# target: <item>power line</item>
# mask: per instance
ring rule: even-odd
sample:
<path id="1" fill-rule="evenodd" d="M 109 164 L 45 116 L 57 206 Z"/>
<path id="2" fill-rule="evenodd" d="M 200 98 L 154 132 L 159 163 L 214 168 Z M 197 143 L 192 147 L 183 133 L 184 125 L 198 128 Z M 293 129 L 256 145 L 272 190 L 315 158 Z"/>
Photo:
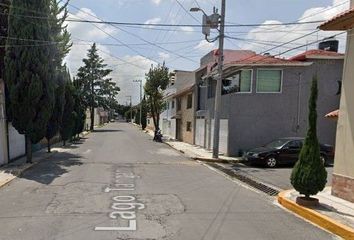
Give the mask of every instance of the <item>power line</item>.
<path id="1" fill-rule="evenodd" d="M 201 23 L 197 18 L 190 13 L 191 12 L 187 10 L 179 0 L 175 0 L 178 4 L 187 14 L 193 18 L 196 22 Z"/>
<path id="2" fill-rule="evenodd" d="M 138 35 L 137 35 L 119 27 L 111 24 L 109 24 L 124 32 L 137 38 L 142 41 L 147 43 L 160 49 L 170 53 L 174 55 L 179 56 L 182 58 L 183 58 L 192 62 L 196 62 L 193 59 L 186 57 L 160 46 L 159 45 L 146 40 Z M 101 19 L 96 16 L 90 13 L 86 12 L 71 4 L 68 4 L 78 10 L 94 17 L 97 19 Z M 142 55 L 141 53 L 140 55 Z"/>
<path id="3" fill-rule="evenodd" d="M 175 24 L 153 23 L 147 23 L 125 22 L 105 21 L 85 20 L 71 19 L 67 19 L 68 22 L 88 23 L 103 24 L 114 25 L 135 26 L 147 26 L 168 27 L 202 27 L 205 25 L 199 24 Z M 295 22 L 278 23 L 256 24 L 226 24 L 225 27 L 249 27 L 268 26 L 279 26 L 298 25 L 302 25 L 318 23 L 324 23 L 324 19 L 319 21 Z"/>

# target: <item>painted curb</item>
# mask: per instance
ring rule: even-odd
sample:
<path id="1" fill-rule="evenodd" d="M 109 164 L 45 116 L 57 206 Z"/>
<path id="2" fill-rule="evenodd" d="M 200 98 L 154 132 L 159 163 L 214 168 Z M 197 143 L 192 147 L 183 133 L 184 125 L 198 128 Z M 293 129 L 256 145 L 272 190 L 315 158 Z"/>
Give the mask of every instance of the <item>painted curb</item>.
<path id="1" fill-rule="evenodd" d="M 354 229 L 350 227 L 336 221 L 331 218 L 311 209 L 304 207 L 289 199 L 285 197 L 286 193 L 290 191 L 289 190 L 278 193 L 278 201 L 282 206 L 291 211 L 313 223 L 345 239 L 354 239 Z"/>

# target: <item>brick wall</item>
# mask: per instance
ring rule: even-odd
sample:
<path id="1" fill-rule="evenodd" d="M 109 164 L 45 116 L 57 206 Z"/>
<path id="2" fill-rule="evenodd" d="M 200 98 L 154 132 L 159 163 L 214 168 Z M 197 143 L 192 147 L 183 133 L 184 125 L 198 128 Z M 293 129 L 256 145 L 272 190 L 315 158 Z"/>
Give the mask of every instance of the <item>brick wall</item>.
<path id="1" fill-rule="evenodd" d="M 348 177 L 335 174 L 333 174 L 332 187 L 332 195 L 336 196 L 349 201 L 354 202 L 354 179 Z"/>

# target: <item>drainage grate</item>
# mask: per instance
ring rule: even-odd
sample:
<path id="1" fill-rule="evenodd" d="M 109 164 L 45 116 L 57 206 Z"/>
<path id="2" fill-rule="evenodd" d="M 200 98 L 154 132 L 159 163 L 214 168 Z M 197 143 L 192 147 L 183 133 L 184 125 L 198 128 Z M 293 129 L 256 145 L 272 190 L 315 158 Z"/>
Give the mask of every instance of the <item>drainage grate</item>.
<path id="1" fill-rule="evenodd" d="M 280 191 L 279 190 L 272 187 L 264 184 L 250 177 L 235 171 L 236 170 L 226 168 L 215 163 L 206 163 L 209 165 L 223 172 L 231 177 L 236 179 L 246 184 L 271 196 L 276 196 L 278 195 Z"/>

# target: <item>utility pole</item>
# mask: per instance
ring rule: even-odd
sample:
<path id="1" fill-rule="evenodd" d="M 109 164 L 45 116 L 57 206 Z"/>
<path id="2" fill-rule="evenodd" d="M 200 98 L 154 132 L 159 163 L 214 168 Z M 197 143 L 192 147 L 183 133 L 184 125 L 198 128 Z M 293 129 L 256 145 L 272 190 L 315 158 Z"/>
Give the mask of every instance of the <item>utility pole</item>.
<path id="1" fill-rule="evenodd" d="M 213 154 L 213 158 L 218 159 L 219 157 L 219 147 L 220 125 L 220 117 L 221 95 L 222 89 L 223 69 L 224 53 L 223 55 L 224 45 L 224 36 L 226 5 L 226 0 L 221 0 L 221 14 L 220 16 L 214 6 L 214 11 L 212 15 L 208 16 L 202 9 L 195 7 L 190 9 L 191 12 L 195 12 L 199 11 L 203 12 L 203 22 L 202 31 L 205 36 L 206 41 L 210 42 L 214 42 L 216 40 L 209 40 L 208 37 L 210 34 L 210 29 L 218 29 L 219 33 L 218 40 L 219 38 L 218 61 L 218 73 L 215 97 L 214 121 Z"/>
<path id="2" fill-rule="evenodd" d="M 213 149 L 213 158 L 218 159 L 219 155 L 219 147 L 220 125 L 220 117 L 221 95 L 222 89 L 223 69 L 223 65 L 224 57 L 223 53 L 224 43 L 224 34 L 225 18 L 225 14 L 226 0 L 222 0 L 220 25 L 219 42 L 219 47 L 218 66 L 218 70 L 219 76 L 217 80 L 215 99 L 214 121 L 214 128 Z"/>
<path id="3" fill-rule="evenodd" d="M 140 117 L 139 115 L 140 121 L 140 125 L 142 128 L 142 80 L 133 80 L 133 82 L 139 82 L 140 84 Z"/>

